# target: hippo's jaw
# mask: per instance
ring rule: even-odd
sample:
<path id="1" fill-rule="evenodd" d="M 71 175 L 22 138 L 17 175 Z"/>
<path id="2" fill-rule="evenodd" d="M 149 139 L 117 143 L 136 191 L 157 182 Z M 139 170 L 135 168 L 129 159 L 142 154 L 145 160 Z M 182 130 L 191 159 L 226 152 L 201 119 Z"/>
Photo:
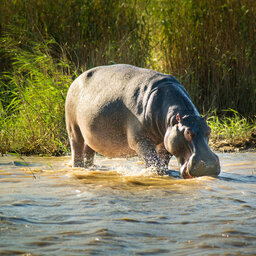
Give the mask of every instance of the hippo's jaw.
<path id="1" fill-rule="evenodd" d="M 180 171 L 181 175 L 184 179 L 196 177 L 205 176 L 218 176 L 220 172 L 220 165 L 218 156 L 213 153 L 211 159 L 206 161 L 202 160 L 197 160 L 197 156 L 194 154 L 192 154 L 188 161 L 187 161 L 181 166 Z"/>
<path id="2" fill-rule="evenodd" d="M 187 179 L 193 178 L 194 177 L 190 175 L 188 171 L 187 164 L 186 162 L 185 164 L 181 166 L 180 171 L 180 175 L 181 173 L 182 178 Z"/>

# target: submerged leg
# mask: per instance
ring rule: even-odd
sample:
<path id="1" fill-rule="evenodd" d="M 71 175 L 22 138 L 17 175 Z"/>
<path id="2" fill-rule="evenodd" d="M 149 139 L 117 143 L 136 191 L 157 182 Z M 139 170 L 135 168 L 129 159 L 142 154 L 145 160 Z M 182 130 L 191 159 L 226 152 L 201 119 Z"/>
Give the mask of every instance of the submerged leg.
<path id="1" fill-rule="evenodd" d="M 84 167 L 89 167 L 93 165 L 93 161 L 95 153 L 96 152 L 92 149 L 86 144 L 84 144 Z"/>
<path id="2" fill-rule="evenodd" d="M 83 152 L 84 144 L 83 142 L 78 142 L 72 139 L 70 141 L 71 146 L 72 162 L 72 167 L 84 167 L 84 156 Z"/>
<path id="3" fill-rule="evenodd" d="M 157 152 L 160 159 L 160 164 L 162 168 L 167 169 L 168 169 L 168 165 L 172 155 L 165 149 L 164 144 L 161 144 L 157 146 Z"/>
<path id="4" fill-rule="evenodd" d="M 146 165 L 146 167 L 150 167 L 151 168 L 159 174 L 161 175 L 165 173 L 162 167 L 161 166 L 160 159 L 156 151 L 155 146 L 151 141 L 150 139 L 143 137 L 137 138 L 139 137 L 130 137 L 129 140 L 129 144 L 132 149 L 135 150 L 138 155 L 145 161 Z"/>
<path id="5" fill-rule="evenodd" d="M 147 139 L 142 139 L 144 140 L 140 140 L 135 144 L 134 145 L 134 149 L 137 153 L 139 156 L 143 158 L 146 164 L 146 167 L 154 167 L 159 168 L 160 166 L 160 160 L 155 149 L 154 145 Z"/>

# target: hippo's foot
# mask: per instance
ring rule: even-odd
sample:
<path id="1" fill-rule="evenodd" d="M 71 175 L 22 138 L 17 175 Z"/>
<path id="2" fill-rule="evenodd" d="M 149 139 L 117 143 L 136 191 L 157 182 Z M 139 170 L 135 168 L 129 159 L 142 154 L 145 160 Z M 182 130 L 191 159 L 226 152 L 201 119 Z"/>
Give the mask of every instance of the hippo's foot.
<path id="1" fill-rule="evenodd" d="M 83 150 L 84 156 L 84 167 L 87 168 L 91 168 L 95 167 L 93 163 L 95 152 L 94 150 L 90 148 L 86 143 L 84 146 L 84 152 Z"/>
<path id="2" fill-rule="evenodd" d="M 72 167 L 84 167 L 84 161 L 80 159 L 80 160 L 75 159 L 74 161 L 73 159 Z"/>
<path id="3" fill-rule="evenodd" d="M 154 166 L 147 167 L 147 171 L 148 169 L 149 171 L 161 176 L 168 175 L 169 171 L 168 173 L 168 168 L 162 168 L 158 166 L 159 167 L 155 166 Z"/>
<path id="4" fill-rule="evenodd" d="M 157 174 L 161 176 L 169 175 L 168 168 L 158 168 L 157 170 Z"/>

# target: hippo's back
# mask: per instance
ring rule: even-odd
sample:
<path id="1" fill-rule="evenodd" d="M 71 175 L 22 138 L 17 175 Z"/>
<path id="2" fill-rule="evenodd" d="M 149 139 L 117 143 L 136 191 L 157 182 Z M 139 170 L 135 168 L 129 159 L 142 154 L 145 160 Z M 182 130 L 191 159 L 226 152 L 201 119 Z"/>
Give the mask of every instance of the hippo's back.
<path id="1" fill-rule="evenodd" d="M 101 95 L 101 101 L 107 101 L 114 98 L 120 98 L 124 99 L 129 97 L 137 93 L 138 94 L 137 90 L 142 88 L 146 86 L 147 88 L 144 88 L 144 92 L 148 89 L 150 90 L 150 80 L 158 78 L 165 76 L 152 70 L 137 67 L 129 65 L 121 64 L 117 64 L 119 65 L 102 66 L 94 68 L 85 72 L 75 80 L 70 89 L 72 90 L 75 86 L 81 93 L 83 92 L 92 96 L 93 97 Z"/>
<path id="2" fill-rule="evenodd" d="M 158 86 L 159 82 L 163 80 L 172 77 L 151 70 L 123 64 L 117 64 L 119 65 L 102 66 L 94 68 L 85 72 L 76 79 L 72 84 L 69 90 L 66 101 L 66 113 L 72 112 L 72 117 L 80 118 L 76 115 L 83 113 L 89 112 L 94 115 L 101 111 L 104 106 L 118 102 L 118 104 L 122 103 L 127 109 L 137 116 L 143 116 L 148 97 L 154 87 Z"/>

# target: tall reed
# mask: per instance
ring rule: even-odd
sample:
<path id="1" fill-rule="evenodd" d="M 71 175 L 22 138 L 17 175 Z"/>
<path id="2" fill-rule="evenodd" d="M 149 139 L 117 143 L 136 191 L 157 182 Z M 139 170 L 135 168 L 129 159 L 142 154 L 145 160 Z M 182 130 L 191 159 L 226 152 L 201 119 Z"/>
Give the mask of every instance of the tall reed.
<path id="1" fill-rule="evenodd" d="M 21 0 L 9 0 L 2 4 L 2 17 L 0 17 L 3 32 L 8 30 L 8 24 L 23 30 L 32 39 L 39 42 L 44 38 L 52 37 L 61 45 L 65 45 L 69 50 L 70 55 L 74 64 L 80 67 L 86 69 L 99 65 L 124 62 L 141 66 L 145 66 L 146 61 L 148 54 L 148 33 L 142 16 L 138 17 L 138 13 L 137 8 L 143 8 L 143 4 L 136 0 L 86 0 L 82 1 L 78 0 Z M 54 57 L 58 57 L 61 52 L 57 49 Z"/>
<path id="2" fill-rule="evenodd" d="M 158 50 L 154 49 L 154 53 L 157 58 L 155 67 L 168 73 L 172 73 L 181 78 L 185 86 L 190 93 L 195 103 L 200 110 L 212 108 L 220 110 L 228 108 L 233 108 L 246 115 L 250 114 L 253 115 L 256 111 L 256 43 L 256 1 L 246 0 L 228 0 L 224 1 L 208 0 L 158 0 L 153 2 L 154 9 L 153 16 L 160 14 L 159 19 L 155 19 L 158 27 L 155 32 L 157 36 L 152 37 Z"/>

